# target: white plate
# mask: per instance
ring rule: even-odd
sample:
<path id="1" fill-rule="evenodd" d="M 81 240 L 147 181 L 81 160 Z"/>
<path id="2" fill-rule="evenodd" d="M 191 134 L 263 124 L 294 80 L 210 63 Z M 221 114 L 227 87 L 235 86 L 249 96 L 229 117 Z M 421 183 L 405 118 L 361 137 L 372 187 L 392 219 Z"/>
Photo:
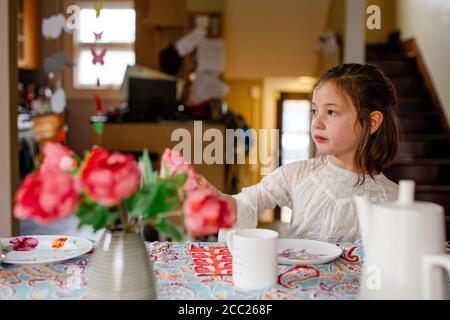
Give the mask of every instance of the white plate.
<path id="1" fill-rule="evenodd" d="M 43 264 L 59 262 L 79 257 L 91 251 L 93 247 L 91 241 L 80 237 L 64 236 L 24 236 L 7 239 L 2 239 L 1 243 L 4 251 L 7 246 L 9 253 L 4 253 L 7 257 L 1 262 L 9 264 Z M 14 249 L 14 244 L 11 242 L 22 242 L 28 237 L 27 243 L 33 244 L 37 242 L 36 246 L 29 246 L 28 251 L 18 251 L 18 248 Z"/>
<path id="2" fill-rule="evenodd" d="M 340 257 L 343 251 L 338 246 L 329 243 L 311 240 L 291 239 L 279 239 L 278 244 L 278 261 L 280 264 L 297 265 L 302 265 L 325 264 L 330 262 Z"/>

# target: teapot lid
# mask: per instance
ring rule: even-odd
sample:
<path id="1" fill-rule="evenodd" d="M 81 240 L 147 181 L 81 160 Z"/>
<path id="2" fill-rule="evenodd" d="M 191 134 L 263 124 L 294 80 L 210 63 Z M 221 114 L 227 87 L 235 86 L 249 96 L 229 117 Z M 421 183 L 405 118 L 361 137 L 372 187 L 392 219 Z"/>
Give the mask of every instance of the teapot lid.
<path id="1" fill-rule="evenodd" d="M 380 206 L 393 209 L 405 209 L 417 211 L 422 211 L 441 210 L 442 206 L 429 202 L 415 201 L 415 181 L 411 180 L 401 180 L 399 183 L 399 193 L 398 200 L 393 202 L 383 203 L 379 204 Z"/>

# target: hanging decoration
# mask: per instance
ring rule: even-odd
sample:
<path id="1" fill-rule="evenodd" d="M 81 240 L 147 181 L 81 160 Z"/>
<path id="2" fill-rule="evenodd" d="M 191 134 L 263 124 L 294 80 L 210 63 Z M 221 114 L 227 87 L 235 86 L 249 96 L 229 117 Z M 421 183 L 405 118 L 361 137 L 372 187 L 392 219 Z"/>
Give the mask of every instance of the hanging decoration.
<path id="1" fill-rule="evenodd" d="M 95 102 L 96 108 L 96 115 L 91 117 L 91 121 L 94 127 L 94 131 L 98 137 L 98 145 L 102 147 L 102 137 L 105 130 L 105 124 L 107 121 L 107 117 L 103 115 L 102 98 L 98 93 L 93 96 Z M 96 46 L 91 47 L 90 51 L 92 55 L 92 64 L 98 68 L 102 68 L 105 64 L 105 56 L 108 50 L 108 48 L 98 45 L 103 41 L 103 37 L 104 31 L 95 30 L 93 33 L 95 40 Z M 96 18 L 98 23 L 103 7 L 103 1 L 99 1 L 94 4 L 94 8 L 96 12 Z M 96 79 L 96 87 L 100 88 L 101 84 L 100 78 L 100 74 L 97 72 Z"/>
<path id="2" fill-rule="evenodd" d="M 58 14 L 42 20 L 42 29 L 41 27 L 42 34 L 46 40 L 56 39 L 60 38 L 61 35 L 64 28 L 65 28 L 66 20 L 65 16 L 61 14 Z"/>
<path id="3" fill-rule="evenodd" d="M 99 18 L 101 14 L 101 10 L 103 9 L 103 5 L 104 5 L 103 1 L 99 1 L 94 4 L 94 8 L 96 12 L 96 18 Z"/>
<path id="4" fill-rule="evenodd" d="M 92 62 L 94 65 L 99 64 L 104 65 L 104 60 L 106 53 L 108 49 L 107 48 L 103 48 L 98 54 L 96 48 L 92 47 L 90 48 L 93 58 Z"/>
<path id="5" fill-rule="evenodd" d="M 95 41 L 97 42 L 98 41 L 102 41 L 102 37 L 104 32 L 103 31 L 99 33 L 93 32 L 95 37 Z"/>
<path id="6" fill-rule="evenodd" d="M 69 130 L 68 126 L 66 125 L 64 125 L 59 131 L 58 133 L 57 142 L 65 144 L 66 140 L 67 133 Z"/>

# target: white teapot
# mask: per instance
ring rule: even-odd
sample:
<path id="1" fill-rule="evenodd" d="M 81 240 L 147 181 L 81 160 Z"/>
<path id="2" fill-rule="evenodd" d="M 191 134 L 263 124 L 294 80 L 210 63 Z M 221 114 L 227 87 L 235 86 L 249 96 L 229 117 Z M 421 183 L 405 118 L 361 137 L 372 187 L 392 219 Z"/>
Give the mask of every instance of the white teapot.
<path id="1" fill-rule="evenodd" d="M 366 196 L 355 196 L 354 200 L 358 211 L 358 217 L 362 238 L 365 257 L 359 299 L 447 299 L 449 278 L 444 269 L 450 272 L 450 256 L 445 254 L 445 228 L 444 207 L 433 203 L 414 201 L 415 182 L 406 180 L 400 181 L 399 196 L 398 201 L 372 204 Z"/>

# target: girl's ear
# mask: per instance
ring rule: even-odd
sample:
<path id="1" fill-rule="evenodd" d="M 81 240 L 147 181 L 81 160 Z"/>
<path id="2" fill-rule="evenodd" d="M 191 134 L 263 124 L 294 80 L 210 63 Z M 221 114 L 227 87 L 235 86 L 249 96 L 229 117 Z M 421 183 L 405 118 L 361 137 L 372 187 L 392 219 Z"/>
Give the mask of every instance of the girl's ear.
<path id="1" fill-rule="evenodd" d="M 384 118 L 383 115 L 383 113 L 379 111 L 375 111 L 370 114 L 371 121 L 370 119 L 370 133 L 371 135 L 375 133 L 378 130 L 382 123 Z"/>

